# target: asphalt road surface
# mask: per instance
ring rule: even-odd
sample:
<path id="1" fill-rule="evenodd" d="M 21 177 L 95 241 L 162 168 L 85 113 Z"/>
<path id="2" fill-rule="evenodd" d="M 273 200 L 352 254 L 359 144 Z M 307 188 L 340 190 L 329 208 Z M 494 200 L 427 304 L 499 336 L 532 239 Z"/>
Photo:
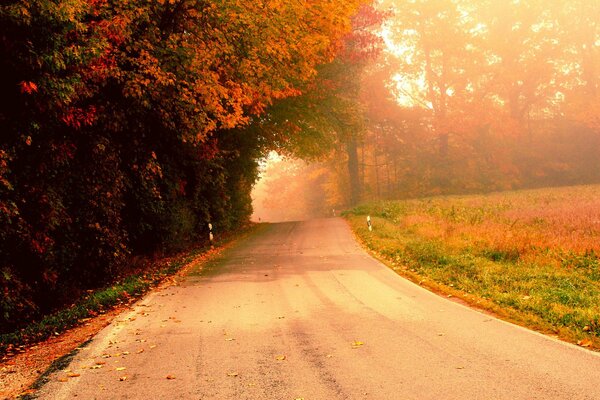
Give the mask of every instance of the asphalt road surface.
<path id="1" fill-rule="evenodd" d="M 600 399 L 600 355 L 498 320 L 431 293 L 400 277 L 367 255 L 356 243 L 344 220 L 324 219 L 296 223 L 273 224 L 228 252 L 222 262 L 201 274 L 192 274 L 177 285 L 152 293 L 135 305 L 134 310 L 120 316 L 77 354 L 66 369 L 53 374 L 38 396 L 45 399 L 339 399 Z"/>

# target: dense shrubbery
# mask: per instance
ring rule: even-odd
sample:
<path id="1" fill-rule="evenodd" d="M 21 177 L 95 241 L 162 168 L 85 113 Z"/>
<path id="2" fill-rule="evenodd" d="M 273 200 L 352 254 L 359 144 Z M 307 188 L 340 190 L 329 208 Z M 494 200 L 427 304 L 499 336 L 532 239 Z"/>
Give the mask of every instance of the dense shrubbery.
<path id="1" fill-rule="evenodd" d="M 0 239 L 0 332 L 5 332 L 76 297 L 85 289 L 102 285 L 120 275 L 129 257 L 177 248 L 206 237 L 209 220 L 217 230 L 232 230 L 247 220 L 251 212 L 250 190 L 256 177 L 256 161 L 266 150 L 286 141 L 285 129 L 275 137 L 250 128 L 276 100 L 298 94 L 303 84 L 314 78 L 316 66 L 330 61 L 360 1 L 317 1 L 307 5 L 276 2 L 241 4 L 246 2 L 126 0 L 5 1 L 0 8 Z"/>

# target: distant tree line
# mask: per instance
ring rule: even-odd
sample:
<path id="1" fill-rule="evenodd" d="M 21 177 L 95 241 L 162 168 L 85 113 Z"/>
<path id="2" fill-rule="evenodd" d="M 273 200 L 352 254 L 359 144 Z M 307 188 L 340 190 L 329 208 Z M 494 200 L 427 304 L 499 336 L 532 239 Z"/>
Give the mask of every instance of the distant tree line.
<path id="1" fill-rule="evenodd" d="M 338 175 L 339 186 L 358 186 L 353 191 L 360 193 L 344 200 L 346 204 L 355 204 L 357 199 L 399 198 L 454 193 L 465 193 L 533 187 L 600 182 L 600 8 L 600 2 L 592 0 L 554 1 L 395 0 L 385 1 L 393 10 L 393 16 L 386 21 L 385 30 L 389 46 L 383 57 L 362 76 L 361 97 L 365 127 L 357 138 L 356 167 L 349 175 Z M 335 158 L 340 163 L 353 158 L 340 152 Z"/>
<path id="2" fill-rule="evenodd" d="M 383 5 L 393 9 L 384 22 L 383 32 L 388 44 L 379 58 L 365 68 L 358 68 L 357 64 L 339 59 L 337 64 L 345 73 L 339 73 L 330 65 L 327 70 L 339 83 L 337 92 L 329 92 L 332 98 L 323 109 L 335 111 L 341 102 L 352 103 L 352 107 L 339 107 L 349 112 L 341 120 L 348 124 L 335 131 L 346 133 L 318 167 L 327 170 L 316 174 L 314 165 L 303 171 L 305 190 L 320 188 L 321 202 L 329 203 L 325 210 L 375 199 L 392 199 L 447 194 L 472 193 L 534 187 L 594 183 L 600 182 L 600 10 L 600 2 L 592 0 L 501 1 L 489 0 L 383 0 Z M 375 44 L 365 48 L 380 48 L 375 40 L 369 39 L 369 30 L 357 29 L 370 23 L 357 23 L 355 42 Z M 285 203 L 286 192 L 270 193 L 271 204 Z M 377 20 L 372 16 L 361 21 Z"/>

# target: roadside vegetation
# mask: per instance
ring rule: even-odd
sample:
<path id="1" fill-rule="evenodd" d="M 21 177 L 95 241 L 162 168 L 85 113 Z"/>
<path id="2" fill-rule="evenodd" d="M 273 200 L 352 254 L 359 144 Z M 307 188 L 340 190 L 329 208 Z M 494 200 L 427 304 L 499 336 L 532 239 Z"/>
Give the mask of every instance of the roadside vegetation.
<path id="1" fill-rule="evenodd" d="M 437 197 L 400 201 L 382 201 L 359 206 L 345 214 L 357 235 L 370 250 L 397 272 L 433 290 L 461 298 L 471 304 L 493 312 L 503 318 L 574 342 L 583 347 L 600 348 L 600 185 L 496 193 L 487 195 Z M 370 233 L 365 222 L 366 215 L 371 215 L 374 229 Z"/>
<path id="2" fill-rule="evenodd" d="M 141 297 L 153 288 L 166 281 L 173 280 L 174 275 L 188 268 L 203 269 L 205 262 L 209 261 L 232 243 L 257 229 L 257 225 L 248 225 L 236 233 L 225 235 L 216 246 L 198 245 L 178 255 L 153 261 L 146 260 L 143 265 L 131 269 L 128 274 L 117 280 L 111 285 L 95 290 L 88 290 L 86 294 L 73 302 L 70 306 L 60 309 L 11 332 L 0 334 L 0 362 L 24 351 L 30 345 L 43 341 L 52 336 L 60 334 L 114 308 L 131 303 Z"/>

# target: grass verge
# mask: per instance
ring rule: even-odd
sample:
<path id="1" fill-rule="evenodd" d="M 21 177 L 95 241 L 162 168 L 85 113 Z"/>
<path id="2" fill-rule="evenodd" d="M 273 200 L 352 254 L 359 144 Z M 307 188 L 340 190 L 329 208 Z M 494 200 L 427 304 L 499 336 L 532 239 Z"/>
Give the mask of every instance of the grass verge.
<path id="1" fill-rule="evenodd" d="M 494 313 L 499 317 L 595 350 L 600 350 L 600 265 L 597 236 L 599 232 L 600 214 L 590 214 L 581 193 L 595 193 L 600 199 L 600 187 L 584 187 L 503 193 L 485 196 L 445 197 L 417 200 L 381 202 L 363 205 L 346 213 L 346 217 L 358 238 L 374 255 L 399 274 L 436 292 L 462 299 L 469 304 Z M 371 233 L 367 228 L 366 215 L 371 215 L 374 229 Z M 586 232 L 573 242 L 574 233 Z M 541 198 L 544 207 L 533 207 Z M 570 218 L 564 218 L 563 213 L 570 213 Z"/>
<path id="2" fill-rule="evenodd" d="M 107 287 L 89 293 L 69 307 L 58 311 L 33 322 L 21 329 L 13 332 L 0 335 L 0 356 L 4 361 L 23 351 L 26 347 L 42 341 L 52 336 L 57 336 L 61 333 L 117 306 L 130 303 L 139 298 L 151 289 L 189 264 L 199 256 L 208 253 L 212 248 L 205 245 L 196 247 L 175 257 L 163 259 L 155 263 L 145 272 L 133 274 Z M 254 225 L 236 234 L 226 236 L 217 244 L 223 246 L 240 237 L 248 234 L 255 229 Z"/>

